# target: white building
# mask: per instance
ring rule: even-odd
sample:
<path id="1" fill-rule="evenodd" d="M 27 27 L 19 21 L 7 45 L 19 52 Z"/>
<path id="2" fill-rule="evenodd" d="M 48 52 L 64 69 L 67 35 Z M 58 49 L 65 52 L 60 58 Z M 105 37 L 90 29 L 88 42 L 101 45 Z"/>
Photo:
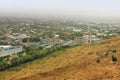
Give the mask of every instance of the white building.
<path id="1" fill-rule="evenodd" d="M 22 52 L 23 48 L 22 50 L 22 46 L 14 46 L 6 45 L 8 46 L 3 45 L 1 46 L 0 47 L 0 57 L 9 55 L 16 54 Z"/>

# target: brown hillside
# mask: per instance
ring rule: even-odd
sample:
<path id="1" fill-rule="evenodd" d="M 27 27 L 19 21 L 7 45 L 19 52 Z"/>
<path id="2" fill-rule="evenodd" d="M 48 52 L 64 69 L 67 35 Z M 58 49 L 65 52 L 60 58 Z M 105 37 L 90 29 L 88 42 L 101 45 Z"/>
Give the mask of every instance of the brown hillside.
<path id="1" fill-rule="evenodd" d="M 0 80 L 120 80 L 120 38 L 114 38 L 109 40 L 108 40 L 104 43 L 100 44 L 83 46 L 79 46 L 71 48 L 64 50 L 59 51 L 54 53 L 50 56 L 43 59 L 36 60 L 32 62 L 27 63 L 19 66 L 20 67 L 16 67 L 0 72 Z M 116 61 L 112 62 L 112 54 L 118 60 Z"/>

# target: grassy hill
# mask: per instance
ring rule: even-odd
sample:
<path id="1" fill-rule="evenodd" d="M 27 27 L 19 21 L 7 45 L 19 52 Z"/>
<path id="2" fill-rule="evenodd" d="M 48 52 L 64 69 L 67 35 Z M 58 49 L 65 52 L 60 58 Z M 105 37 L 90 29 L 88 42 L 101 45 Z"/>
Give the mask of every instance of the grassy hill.
<path id="1" fill-rule="evenodd" d="M 0 72 L 0 80 L 120 80 L 120 38 L 118 37 L 116 38 L 115 38 L 108 40 L 104 43 L 93 45 L 80 46 L 72 47 L 67 49 L 63 49 L 59 51 L 57 51 L 48 56 L 44 57 L 45 58 L 40 59 L 27 63 L 23 64 L 19 66 L 8 69 Z"/>

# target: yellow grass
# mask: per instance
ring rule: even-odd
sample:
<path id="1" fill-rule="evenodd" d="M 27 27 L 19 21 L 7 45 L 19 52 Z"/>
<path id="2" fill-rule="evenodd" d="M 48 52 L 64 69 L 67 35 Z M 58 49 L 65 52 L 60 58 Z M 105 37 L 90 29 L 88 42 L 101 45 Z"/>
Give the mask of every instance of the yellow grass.
<path id="1" fill-rule="evenodd" d="M 3 71 L 0 72 L 0 80 L 120 80 L 120 42 L 120 38 L 115 38 L 107 41 L 103 44 L 90 45 L 86 46 L 79 46 L 71 48 L 64 50 L 58 51 L 54 53 L 50 56 L 40 59 L 24 64 L 20 65 L 21 66 L 16 67 Z M 115 55 L 117 58 L 117 62 L 113 63 L 111 63 L 111 53 L 108 54 L 108 56 L 105 56 L 106 51 L 110 51 L 109 50 L 114 48 L 114 46 L 116 46 L 115 48 L 117 52 Z M 100 63 L 95 62 L 98 58 L 100 61 Z"/>

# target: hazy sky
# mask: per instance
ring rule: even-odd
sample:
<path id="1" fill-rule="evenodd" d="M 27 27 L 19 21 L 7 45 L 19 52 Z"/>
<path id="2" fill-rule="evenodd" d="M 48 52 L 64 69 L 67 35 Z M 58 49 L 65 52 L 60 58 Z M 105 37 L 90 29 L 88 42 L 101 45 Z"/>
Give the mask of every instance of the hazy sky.
<path id="1" fill-rule="evenodd" d="M 64 15 L 67 16 L 65 15 L 72 16 L 97 16 L 110 17 L 108 16 L 115 17 L 120 17 L 120 0 L 0 0 L 0 16 L 37 16 L 50 15 L 48 16 L 53 15 L 51 16 L 55 15 L 60 16 Z"/>

